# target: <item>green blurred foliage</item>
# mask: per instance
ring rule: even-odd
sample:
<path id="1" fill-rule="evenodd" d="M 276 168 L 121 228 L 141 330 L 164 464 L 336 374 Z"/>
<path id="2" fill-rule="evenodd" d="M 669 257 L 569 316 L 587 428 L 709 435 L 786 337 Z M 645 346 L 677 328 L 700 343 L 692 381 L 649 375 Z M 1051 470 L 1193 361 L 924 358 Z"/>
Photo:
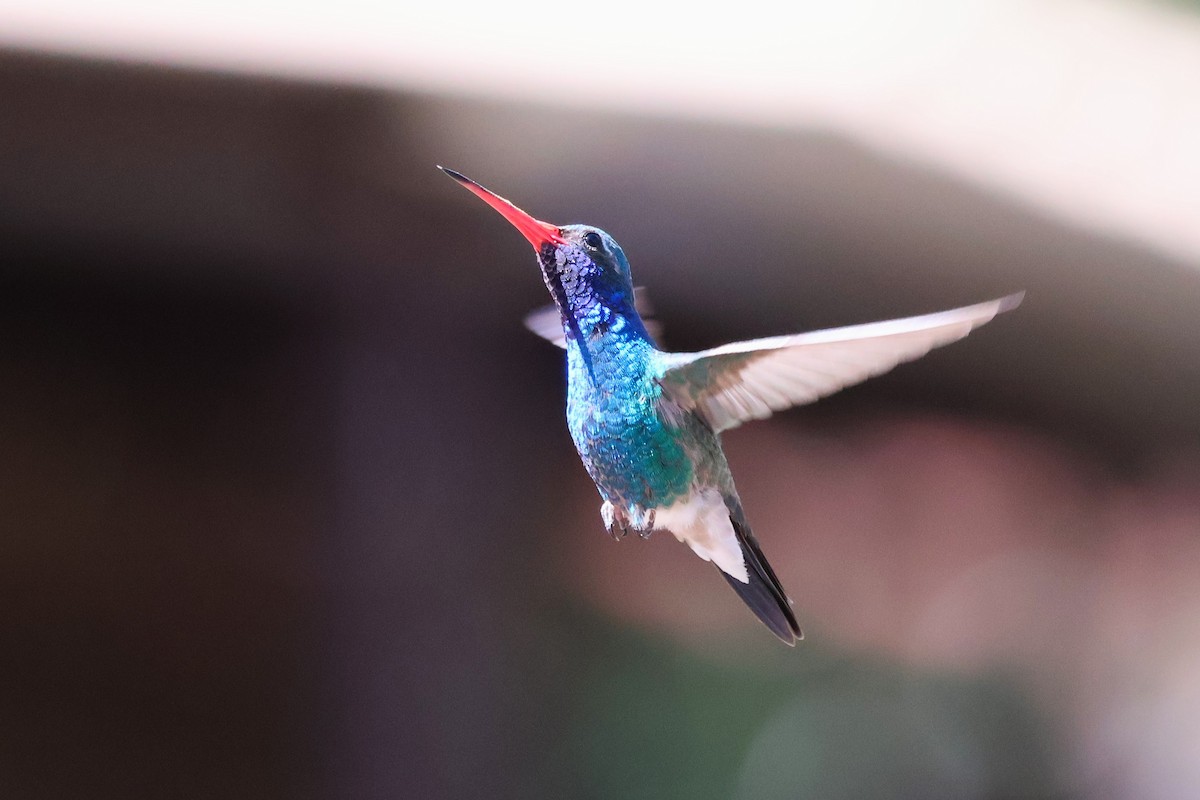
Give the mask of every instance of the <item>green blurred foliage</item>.
<path id="1" fill-rule="evenodd" d="M 735 798 L 739 800 L 915 798 L 1054 798 L 1066 795 L 1052 765 L 1060 762 L 1055 734 L 1047 728 L 1018 682 L 1000 675 L 950 675 L 925 672 L 874 657 L 832 651 L 816 633 L 796 648 L 707 655 L 672 641 L 622 627 L 575 608 L 553 637 L 573 635 L 577 645 L 564 648 L 571 655 L 557 664 L 556 709 L 569 709 L 567 719 L 556 720 L 537 773 L 536 795 L 621 800 Z"/>

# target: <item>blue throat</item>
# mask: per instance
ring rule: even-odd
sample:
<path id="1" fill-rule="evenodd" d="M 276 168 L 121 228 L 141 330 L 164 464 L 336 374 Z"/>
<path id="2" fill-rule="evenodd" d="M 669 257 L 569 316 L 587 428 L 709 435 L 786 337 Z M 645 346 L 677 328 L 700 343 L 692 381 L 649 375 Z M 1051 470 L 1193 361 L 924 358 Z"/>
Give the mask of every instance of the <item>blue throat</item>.
<path id="1" fill-rule="evenodd" d="M 586 369 L 593 385 L 597 385 L 597 382 L 591 357 L 578 320 L 571 310 L 570 302 L 560 276 L 557 272 L 553 272 L 548 280 L 550 290 L 559 308 L 565 324 L 577 344 Z"/>
<path id="2" fill-rule="evenodd" d="M 595 364 L 589 346 L 589 339 L 597 334 L 608 335 L 609 329 L 618 329 L 623 338 L 649 338 L 635 308 L 634 295 L 626 266 L 622 263 L 617 269 L 600 265 L 583 249 L 575 244 L 559 244 L 547 243 L 540 248 L 538 256 L 545 283 L 559 310 L 568 340 L 574 340 L 589 380 L 594 387 L 599 385 Z"/>

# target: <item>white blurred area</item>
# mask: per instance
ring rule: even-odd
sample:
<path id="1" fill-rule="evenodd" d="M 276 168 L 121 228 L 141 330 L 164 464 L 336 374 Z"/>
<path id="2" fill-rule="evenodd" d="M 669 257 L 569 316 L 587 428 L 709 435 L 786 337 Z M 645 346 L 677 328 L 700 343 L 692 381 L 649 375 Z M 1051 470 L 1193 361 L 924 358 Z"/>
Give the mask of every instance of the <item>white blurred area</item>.
<path id="1" fill-rule="evenodd" d="M 613 2 L 586 5 L 549 2 L 477 3 L 269 0 L 154 3 L 143 0 L 6 2 L 0 3 L 0 45 L 316 79 L 766 125 L 826 129 L 1016 197 L 1056 217 L 1137 241 L 1190 263 L 1200 262 L 1200 149 L 1194 145 L 1200 126 L 1200 21 L 1168 3 L 1098 0 L 861 0 L 853 2 L 740 3 L 713 14 L 672 4 Z"/>

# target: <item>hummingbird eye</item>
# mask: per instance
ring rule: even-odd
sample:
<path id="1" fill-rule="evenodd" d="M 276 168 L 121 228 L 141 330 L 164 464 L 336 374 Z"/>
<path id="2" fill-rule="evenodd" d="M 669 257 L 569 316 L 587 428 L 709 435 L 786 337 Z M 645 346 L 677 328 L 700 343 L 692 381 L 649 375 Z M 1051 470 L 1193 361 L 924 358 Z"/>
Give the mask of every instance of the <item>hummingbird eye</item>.
<path id="1" fill-rule="evenodd" d="M 602 240 L 599 234 L 593 231 L 590 231 L 584 235 L 584 241 L 588 247 L 597 250 L 601 248 L 602 244 Z"/>

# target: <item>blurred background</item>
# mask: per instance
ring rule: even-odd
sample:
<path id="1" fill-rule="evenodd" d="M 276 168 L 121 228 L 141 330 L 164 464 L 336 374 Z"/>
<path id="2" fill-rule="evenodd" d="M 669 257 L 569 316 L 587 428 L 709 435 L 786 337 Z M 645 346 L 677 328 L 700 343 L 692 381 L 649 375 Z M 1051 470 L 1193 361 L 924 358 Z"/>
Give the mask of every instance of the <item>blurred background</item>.
<path id="1" fill-rule="evenodd" d="M 1171 800 L 1200 792 L 1200 102 L 1200 4 L 1133 0 L 744 3 L 712 13 L 640 4 L 474 6 L 217 0 L 203 4 L 0 2 L 0 796 L 7 798 L 1059 798 Z M 433 166 L 458 168 L 546 221 L 595 223 L 616 235 L 653 299 L 671 349 L 924 313 L 1027 289 L 1026 303 L 961 342 L 820 403 L 733 431 L 724 440 L 747 510 L 809 637 L 793 651 L 778 645 L 711 570 L 668 535 L 612 543 L 565 429 L 562 354 L 521 328 L 522 314 L 548 301 L 527 242 Z"/>

